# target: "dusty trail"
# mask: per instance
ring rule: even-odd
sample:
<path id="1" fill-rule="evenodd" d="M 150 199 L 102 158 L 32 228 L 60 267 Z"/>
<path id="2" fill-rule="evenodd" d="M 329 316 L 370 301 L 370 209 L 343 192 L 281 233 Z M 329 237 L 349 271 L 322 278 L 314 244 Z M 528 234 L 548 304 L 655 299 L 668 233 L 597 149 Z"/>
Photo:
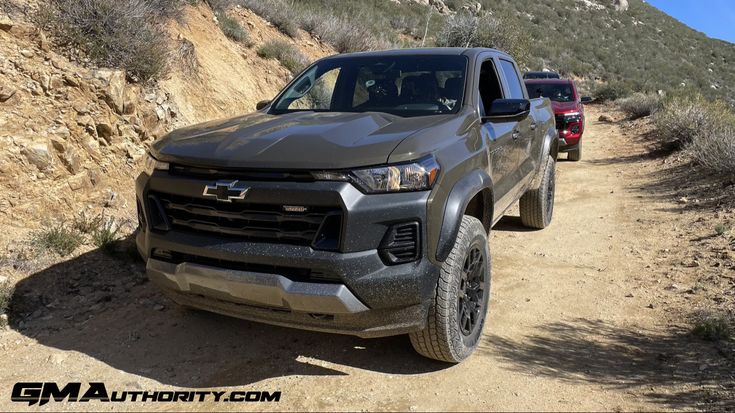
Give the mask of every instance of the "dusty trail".
<path id="1" fill-rule="evenodd" d="M 664 201 L 647 196 L 639 189 L 645 182 L 649 159 L 634 157 L 644 152 L 644 147 L 622 136 L 618 126 L 596 122 L 599 113 L 591 109 L 582 162 L 558 162 L 558 188 L 554 222 L 546 231 L 522 231 L 517 217 L 505 217 L 492 232 L 493 279 L 490 319 L 479 352 L 461 365 L 450 367 L 415 356 L 406 337 L 366 340 L 265 326 L 208 314 L 187 312 L 177 308 L 140 280 L 140 266 L 112 264 L 103 254 L 89 253 L 28 277 L 39 289 L 76 274 L 96 274 L 104 279 L 96 284 L 78 286 L 80 292 L 110 291 L 94 311 L 70 297 L 59 295 L 53 308 L 80 308 L 77 315 L 51 310 L 51 318 L 34 320 L 0 335 L 4 372 L 14 372 L 0 379 L 0 411 L 24 409 L 24 405 L 10 404 L 7 392 L 16 381 L 105 381 L 108 388 L 171 389 L 193 388 L 281 390 L 284 396 L 278 406 L 229 404 L 127 405 L 45 405 L 50 409 L 210 409 L 368 410 L 643 410 L 696 408 L 698 379 L 682 371 L 697 370 L 697 366 L 670 365 L 668 353 L 684 345 L 668 334 L 654 290 L 648 288 L 657 251 L 671 241 L 673 212 L 664 211 Z"/>

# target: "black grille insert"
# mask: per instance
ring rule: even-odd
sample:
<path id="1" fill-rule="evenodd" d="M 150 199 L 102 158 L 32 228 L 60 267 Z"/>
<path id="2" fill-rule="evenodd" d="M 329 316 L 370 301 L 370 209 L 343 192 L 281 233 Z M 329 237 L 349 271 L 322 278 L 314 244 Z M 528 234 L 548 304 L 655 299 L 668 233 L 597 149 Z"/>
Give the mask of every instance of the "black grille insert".
<path id="1" fill-rule="evenodd" d="M 317 249 L 334 250 L 338 248 L 342 222 L 341 208 L 335 207 L 307 206 L 304 212 L 291 212 L 284 210 L 283 205 L 255 204 L 238 202 L 228 203 L 199 198 L 159 193 L 151 193 L 153 204 L 158 203 L 166 217 L 167 224 L 173 229 L 190 232 L 206 231 L 229 237 L 236 237 L 240 240 L 310 246 Z"/>

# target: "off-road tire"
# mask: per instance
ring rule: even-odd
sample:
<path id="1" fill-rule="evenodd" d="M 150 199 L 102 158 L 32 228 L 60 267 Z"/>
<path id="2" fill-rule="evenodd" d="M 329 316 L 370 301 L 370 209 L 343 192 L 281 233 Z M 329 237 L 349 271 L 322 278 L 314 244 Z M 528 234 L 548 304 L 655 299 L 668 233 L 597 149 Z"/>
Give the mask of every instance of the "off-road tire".
<path id="1" fill-rule="evenodd" d="M 553 214 L 555 191 L 555 169 L 556 163 L 553 157 L 549 156 L 544 167 L 540 172 L 542 175 L 541 182 L 537 188 L 532 187 L 520 198 L 520 215 L 523 225 L 530 228 L 539 229 L 545 229 L 551 222 Z"/>
<path id="2" fill-rule="evenodd" d="M 460 229 L 451 252 L 442 266 L 440 275 L 430 307 L 426 326 L 423 330 L 409 334 L 411 343 L 418 353 L 428 358 L 451 363 L 458 363 L 470 356 L 478 345 L 483 330 L 486 317 L 491 283 L 491 273 L 490 252 L 485 228 L 477 218 L 465 215 L 462 219 Z M 471 268 L 479 268 L 483 271 L 482 296 L 473 303 L 475 322 L 469 330 L 460 325 L 460 320 L 464 321 L 469 319 L 462 316 L 463 303 L 469 303 L 465 288 L 471 285 L 470 281 L 465 281 L 468 277 L 467 265 L 478 252 L 482 258 L 482 262 Z"/>
<path id="3" fill-rule="evenodd" d="M 576 148 L 568 152 L 567 159 L 567 160 L 571 161 L 576 162 L 580 161 L 582 156 L 582 147 L 580 142 Z"/>

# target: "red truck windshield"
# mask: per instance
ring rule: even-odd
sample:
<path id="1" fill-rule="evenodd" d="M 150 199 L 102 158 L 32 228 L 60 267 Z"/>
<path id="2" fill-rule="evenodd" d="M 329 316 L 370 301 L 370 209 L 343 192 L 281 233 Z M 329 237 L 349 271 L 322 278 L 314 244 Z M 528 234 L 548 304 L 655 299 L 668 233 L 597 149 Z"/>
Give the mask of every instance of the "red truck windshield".
<path id="1" fill-rule="evenodd" d="M 415 116 L 456 113 L 461 106 L 464 90 L 467 61 L 465 56 L 398 56 L 339 58 L 325 60 L 317 63 L 308 69 L 286 89 L 272 107 L 273 112 L 280 113 L 300 111 L 343 112 L 385 112 L 403 116 Z"/>
<path id="2" fill-rule="evenodd" d="M 553 101 L 560 102 L 571 102 L 575 100 L 575 96 L 571 85 L 558 83 L 551 84 L 535 83 L 527 83 L 527 88 L 529 96 L 531 99 L 543 97 L 548 98 Z"/>

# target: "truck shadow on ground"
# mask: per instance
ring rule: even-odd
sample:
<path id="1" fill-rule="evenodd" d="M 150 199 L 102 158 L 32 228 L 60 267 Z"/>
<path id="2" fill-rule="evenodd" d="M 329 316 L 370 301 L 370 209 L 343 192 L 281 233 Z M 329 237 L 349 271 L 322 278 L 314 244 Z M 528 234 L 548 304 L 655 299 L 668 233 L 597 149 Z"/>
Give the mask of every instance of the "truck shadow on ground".
<path id="1" fill-rule="evenodd" d="M 332 376 L 347 375 L 350 367 L 392 374 L 419 374 L 444 369 L 450 365 L 425 359 L 415 354 L 406 336 L 367 340 L 354 337 L 310 332 L 264 325 L 203 312 L 183 309 L 164 297 L 145 279 L 143 263 L 124 257 L 113 257 L 99 250 L 95 250 L 38 272 L 18 283 L 10 307 L 10 326 L 14 329 L 46 346 L 83 353 L 124 372 L 150 378 L 169 385 L 194 388 L 245 385 L 269 378 L 293 375 L 319 375 Z"/>
<path id="2" fill-rule="evenodd" d="M 665 334 L 633 328 L 621 328 L 605 322 L 582 319 L 575 319 L 570 321 L 549 323 L 537 329 L 538 333 L 516 341 L 493 335 L 482 345 L 481 351 L 507 363 L 510 369 L 526 374 L 546 376 L 565 381 L 601 385 L 612 389 L 623 390 L 660 405 L 662 409 L 681 408 L 690 408 L 698 410 L 732 410 L 735 406 L 732 396 L 735 392 L 734 360 L 729 360 L 721 354 L 718 346 L 693 338 L 685 331 L 675 331 Z M 601 406 L 607 411 L 617 406 Z"/>

